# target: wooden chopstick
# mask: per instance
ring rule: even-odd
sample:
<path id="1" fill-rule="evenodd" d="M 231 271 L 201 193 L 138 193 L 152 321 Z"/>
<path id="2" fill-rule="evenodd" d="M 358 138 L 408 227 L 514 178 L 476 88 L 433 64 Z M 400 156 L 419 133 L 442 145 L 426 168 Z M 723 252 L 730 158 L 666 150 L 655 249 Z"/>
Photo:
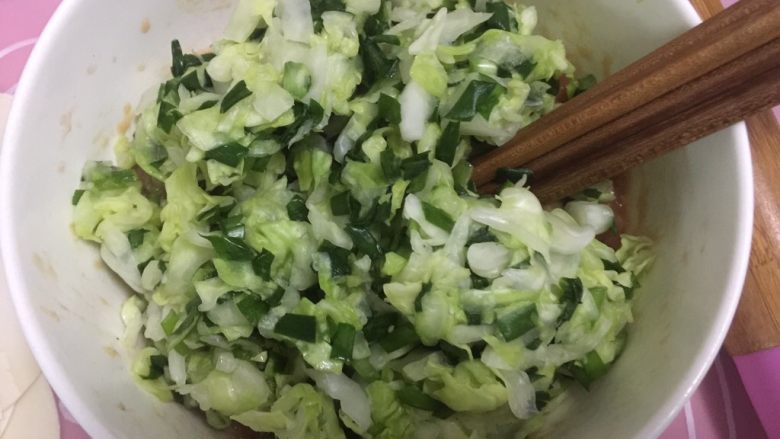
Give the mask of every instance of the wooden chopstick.
<path id="1" fill-rule="evenodd" d="M 723 66 L 635 110 L 593 130 L 580 137 L 557 148 L 549 153 L 528 162 L 524 166 L 533 170 L 536 181 L 541 181 L 554 176 L 557 171 L 575 162 L 580 166 L 598 151 L 614 147 L 615 139 L 625 138 L 647 126 L 659 123 L 673 115 L 714 97 L 733 85 L 745 80 L 747 74 L 758 75 L 780 64 L 780 37 Z"/>
<path id="2" fill-rule="evenodd" d="M 743 119 L 747 116 L 761 110 L 769 108 L 780 101 L 780 65 L 750 79 L 751 84 L 736 84 L 710 99 L 701 102 L 668 118 L 660 123 L 649 126 L 621 140 L 616 144 L 587 159 L 587 163 L 571 163 L 545 179 L 533 182 L 532 191 L 543 201 L 554 201 L 585 187 L 614 176 L 676 148 L 681 147 Z"/>
<path id="3" fill-rule="evenodd" d="M 583 135 L 677 88 L 681 85 L 705 74 L 780 36 L 780 7 L 777 0 L 742 0 L 738 4 L 691 30 L 599 84 L 591 90 L 577 97 L 518 133 L 507 145 L 475 159 L 472 178 L 478 187 L 491 181 L 499 167 L 516 167 L 551 151 L 563 144 Z"/>

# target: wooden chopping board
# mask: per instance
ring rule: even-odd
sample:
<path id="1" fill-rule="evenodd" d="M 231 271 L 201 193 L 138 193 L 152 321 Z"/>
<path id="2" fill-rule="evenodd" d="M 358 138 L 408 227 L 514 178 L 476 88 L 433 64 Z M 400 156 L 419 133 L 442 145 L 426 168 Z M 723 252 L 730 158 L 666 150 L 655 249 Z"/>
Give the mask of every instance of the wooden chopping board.
<path id="1" fill-rule="evenodd" d="M 750 138 L 754 177 L 755 203 L 753 237 L 750 262 L 741 300 L 733 322 L 725 342 L 726 350 L 732 355 L 742 355 L 780 346 L 780 127 L 775 116 L 770 110 L 751 117 L 746 121 Z M 724 9 L 719 0 L 690 0 L 704 20 Z"/>

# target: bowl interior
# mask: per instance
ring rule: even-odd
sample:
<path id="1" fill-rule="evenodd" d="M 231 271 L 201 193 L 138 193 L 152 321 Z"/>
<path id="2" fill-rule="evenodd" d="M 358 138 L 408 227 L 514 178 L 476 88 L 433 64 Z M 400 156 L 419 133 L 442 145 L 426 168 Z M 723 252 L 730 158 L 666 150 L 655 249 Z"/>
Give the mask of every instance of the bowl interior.
<path id="1" fill-rule="evenodd" d="M 165 76 L 169 63 L 169 42 L 177 37 L 186 50 L 204 48 L 221 33 L 233 2 L 228 0 L 186 0 L 169 1 L 73 0 L 64 2 L 37 45 L 19 87 L 4 146 L 1 177 L 2 251 L 17 310 L 37 359 L 59 396 L 93 437 L 212 437 L 215 433 L 193 415 L 175 404 L 162 404 L 136 386 L 127 369 L 129 353 L 118 340 L 123 330 L 118 310 L 128 293 L 120 281 L 104 268 L 96 248 L 77 239 L 70 229 L 71 213 L 70 198 L 85 160 L 112 158 L 111 141 L 124 127 L 141 95 Z M 627 349 L 610 373 L 587 394 L 576 394 L 554 414 L 559 419 L 548 423 L 543 435 L 553 437 L 604 438 L 647 437 L 658 435 L 704 374 L 721 343 L 737 303 L 749 252 L 752 203 L 750 164 L 745 130 L 740 124 L 634 171 L 629 210 L 635 230 L 657 239 L 657 263 L 640 291 Z M 687 0 L 628 2 L 621 0 L 547 0 L 538 2 L 542 33 L 563 38 L 581 71 L 603 76 L 625 65 L 687 29 L 697 21 Z"/>

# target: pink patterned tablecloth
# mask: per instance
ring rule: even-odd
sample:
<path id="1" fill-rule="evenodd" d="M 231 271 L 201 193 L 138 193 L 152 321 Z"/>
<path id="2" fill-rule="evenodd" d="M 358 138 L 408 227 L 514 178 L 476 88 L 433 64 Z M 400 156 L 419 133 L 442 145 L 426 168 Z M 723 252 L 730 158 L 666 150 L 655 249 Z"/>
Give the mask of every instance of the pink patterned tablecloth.
<path id="1" fill-rule="evenodd" d="M 727 354 L 721 353 L 696 392 L 662 435 L 661 439 L 693 439 L 697 438 L 720 439 L 733 439 L 737 438 L 758 439 L 767 437 L 751 402 L 751 397 L 756 404 L 773 404 L 774 395 L 762 394 L 759 386 L 750 385 L 750 378 L 746 380 L 750 386 L 751 396 L 747 394 L 733 361 Z M 25 62 L 41 31 L 60 0 L 0 0 L 0 92 L 13 93 Z M 83 439 L 88 437 L 69 413 L 62 403 L 58 403 L 61 425 L 61 438 L 66 439 Z M 780 418 L 770 419 L 764 418 L 767 431 L 780 432 Z M 751 366 L 749 357 L 738 359 L 742 371 Z M 780 370 L 780 355 L 778 355 L 774 370 Z M 736 0 L 727 0 L 723 3 L 730 4 Z"/>

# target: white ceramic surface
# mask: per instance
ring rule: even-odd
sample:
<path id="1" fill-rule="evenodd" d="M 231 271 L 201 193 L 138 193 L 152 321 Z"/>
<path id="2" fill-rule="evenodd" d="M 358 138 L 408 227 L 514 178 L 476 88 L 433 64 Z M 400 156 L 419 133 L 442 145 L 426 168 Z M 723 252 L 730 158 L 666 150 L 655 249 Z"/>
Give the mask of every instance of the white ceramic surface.
<path id="1" fill-rule="evenodd" d="M 17 310 L 34 353 L 49 381 L 80 423 L 95 438 L 177 437 L 208 437 L 214 434 L 200 421 L 176 404 L 161 404 L 135 386 L 125 367 L 128 354 L 120 345 L 121 324 L 118 309 L 128 292 L 100 263 L 97 249 L 76 239 L 70 230 L 70 198 L 84 160 L 111 157 L 109 144 L 128 104 L 133 107 L 145 89 L 163 77 L 169 64 L 168 43 L 178 37 L 186 49 L 204 48 L 223 28 L 231 2 L 218 0 L 135 1 L 107 0 L 66 0 L 52 19 L 32 55 L 19 86 L 0 163 L 0 242 Z M 752 212 L 752 189 L 749 151 L 745 129 L 741 124 L 649 164 L 634 173 L 631 213 L 638 230 L 657 239 L 658 260 L 640 293 L 626 351 L 609 374 L 588 395 L 578 395 L 547 425 L 546 436 L 570 438 L 657 437 L 702 378 L 719 348 L 737 304 L 749 253 Z M 697 19 L 687 0 L 538 0 L 543 30 L 562 37 L 583 69 L 600 74 L 620 68 L 695 24 Z"/>

